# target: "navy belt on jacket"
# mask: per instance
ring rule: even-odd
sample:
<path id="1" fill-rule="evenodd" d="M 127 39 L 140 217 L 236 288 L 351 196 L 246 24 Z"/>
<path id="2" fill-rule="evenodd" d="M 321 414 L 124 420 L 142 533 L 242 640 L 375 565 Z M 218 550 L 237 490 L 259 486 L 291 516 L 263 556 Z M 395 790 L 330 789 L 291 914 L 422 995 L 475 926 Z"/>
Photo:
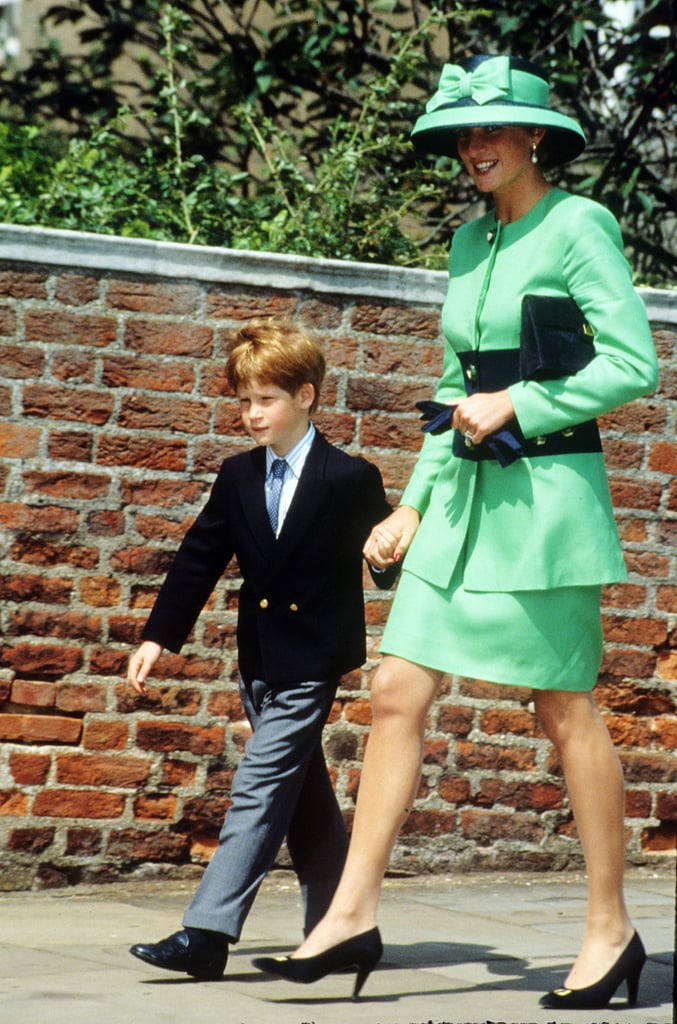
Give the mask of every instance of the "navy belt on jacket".
<path id="1" fill-rule="evenodd" d="M 514 417 L 507 425 L 478 444 L 474 444 L 455 429 L 452 445 L 453 454 L 470 461 L 497 460 L 504 467 L 523 457 L 531 457 L 598 452 L 603 451 L 596 421 L 592 419 L 570 428 L 526 439 Z M 482 351 L 473 350 L 457 353 L 462 368 L 466 394 L 500 391 L 519 381 L 519 349 Z M 451 429 L 451 422 L 456 406 L 429 401 L 415 403 L 425 421 L 422 431 L 438 434 Z"/>

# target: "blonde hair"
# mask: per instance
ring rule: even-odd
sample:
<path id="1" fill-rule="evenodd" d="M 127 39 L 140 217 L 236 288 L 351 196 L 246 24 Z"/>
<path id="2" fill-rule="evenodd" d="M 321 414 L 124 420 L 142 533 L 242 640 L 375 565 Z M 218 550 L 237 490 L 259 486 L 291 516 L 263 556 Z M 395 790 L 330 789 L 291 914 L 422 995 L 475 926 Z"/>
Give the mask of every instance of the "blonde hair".
<path id="1" fill-rule="evenodd" d="M 233 345 L 226 364 L 226 378 L 231 389 L 237 394 L 238 388 L 256 380 L 279 387 L 294 396 L 305 382 L 312 384 L 315 392 L 310 412 L 314 412 L 317 407 L 326 368 L 326 361 L 320 344 L 293 321 L 279 318 L 259 318 L 251 321 L 236 331 Z"/>

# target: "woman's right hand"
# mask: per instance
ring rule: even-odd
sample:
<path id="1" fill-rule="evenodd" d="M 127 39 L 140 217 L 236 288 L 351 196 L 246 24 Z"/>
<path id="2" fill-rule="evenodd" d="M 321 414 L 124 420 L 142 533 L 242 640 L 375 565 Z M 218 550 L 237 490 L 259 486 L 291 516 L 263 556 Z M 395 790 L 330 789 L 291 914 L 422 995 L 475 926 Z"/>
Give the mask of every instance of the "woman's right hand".
<path id="1" fill-rule="evenodd" d="M 363 548 L 364 557 L 370 564 L 379 569 L 384 569 L 400 562 L 411 543 L 420 523 L 420 515 L 413 507 L 401 505 L 392 514 L 373 528 Z"/>
<path id="2" fill-rule="evenodd" d="M 144 641 L 130 659 L 128 667 L 127 680 L 140 695 L 146 695 L 145 681 L 162 652 L 162 646 L 152 641 Z"/>

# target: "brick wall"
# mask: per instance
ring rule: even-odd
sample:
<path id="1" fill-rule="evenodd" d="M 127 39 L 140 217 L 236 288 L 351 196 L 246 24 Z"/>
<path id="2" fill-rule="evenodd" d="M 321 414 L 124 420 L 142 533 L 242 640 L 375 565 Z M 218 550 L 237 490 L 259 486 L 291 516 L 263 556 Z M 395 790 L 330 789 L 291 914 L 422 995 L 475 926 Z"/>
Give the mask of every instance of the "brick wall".
<path id="1" fill-rule="evenodd" d="M 255 314 L 298 313 L 326 342 L 330 371 L 317 424 L 332 440 L 378 463 L 395 502 L 415 461 L 421 435 L 412 403 L 431 394 L 442 362 L 438 315 L 445 275 L 52 232 L 7 227 L 0 232 L 0 589 L 0 889 L 18 889 L 116 878 L 136 871 L 185 869 L 208 858 L 229 800 L 229 784 L 249 732 L 238 703 L 234 638 L 238 582 L 234 569 L 223 578 L 181 656 L 165 655 L 145 700 L 124 684 L 126 662 L 178 541 L 200 507 L 222 458 L 247 446 L 222 374 L 232 328 Z M 604 599 L 605 652 L 597 693 L 626 771 L 628 857 L 637 864 L 674 854 L 677 814 L 674 626 L 677 607 L 673 544 L 677 506 L 675 425 L 677 300 L 673 293 L 645 292 L 662 366 L 660 392 L 606 417 L 602 423 L 613 497 L 630 572 L 628 584 L 606 588 Z M 419 797 L 391 862 L 399 869 L 424 870 L 580 867 L 580 854 L 558 765 L 533 716 L 527 691 L 450 677 L 431 711 Z M 341 803 L 350 817 L 369 723 L 368 685 L 391 597 L 367 590 L 369 662 L 343 680 L 326 733 L 326 747 Z"/>

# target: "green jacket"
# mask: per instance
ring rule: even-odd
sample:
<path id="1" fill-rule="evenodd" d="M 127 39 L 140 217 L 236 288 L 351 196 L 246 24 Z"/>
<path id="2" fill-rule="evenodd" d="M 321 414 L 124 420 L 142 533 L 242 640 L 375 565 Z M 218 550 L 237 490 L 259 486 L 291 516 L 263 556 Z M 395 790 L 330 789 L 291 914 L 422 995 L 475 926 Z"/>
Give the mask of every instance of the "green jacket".
<path id="1" fill-rule="evenodd" d="M 508 388 L 519 424 L 527 439 L 566 428 L 603 414 L 656 388 L 657 361 L 643 302 L 634 290 L 617 221 L 603 206 L 554 188 L 522 218 L 503 227 L 490 214 L 460 228 L 454 237 L 449 260 L 450 280 L 441 320 L 446 342 L 443 373 L 434 398 L 449 404 L 466 394 L 456 351 L 475 349 L 487 350 L 519 347 L 520 309 L 524 293 L 573 297 L 594 331 L 595 358 L 577 374 L 549 382 L 520 381 Z M 451 451 L 451 433 L 428 435 L 401 502 L 417 509 L 424 517 L 405 559 L 404 569 L 440 587 L 446 587 L 459 558 L 463 559 L 465 588 L 477 591 L 505 591 L 599 584 L 627 578 L 614 518 L 602 453 L 522 458 L 504 469 L 495 460 L 477 462 L 456 458 Z"/>

